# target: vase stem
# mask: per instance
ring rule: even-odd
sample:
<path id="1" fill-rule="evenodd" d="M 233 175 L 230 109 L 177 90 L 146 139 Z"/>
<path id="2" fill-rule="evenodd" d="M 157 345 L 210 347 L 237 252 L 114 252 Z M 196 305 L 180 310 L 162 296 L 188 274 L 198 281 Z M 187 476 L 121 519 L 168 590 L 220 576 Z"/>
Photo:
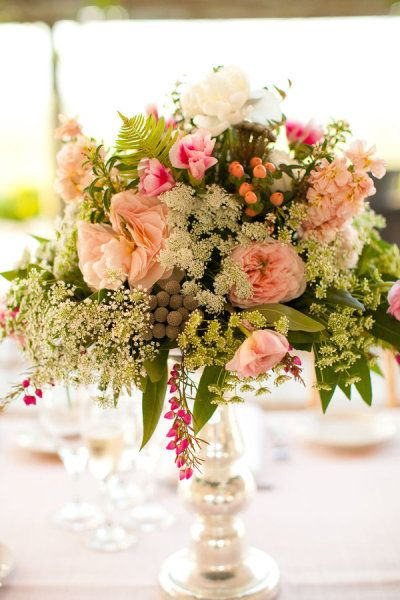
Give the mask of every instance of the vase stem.
<path id="1" fill-rule="evenodd" d="M 185 503 L 197 515 L 191 530 L 190 547 L 171 556 L 164 565 L 159 579 L 166 598 L 209 600 L 230 600 L 244 598 L 254 600 L 270 600 L 276 597 L 279 585 L 279 570 L 272 558 L 260 551 L 247 547 L 244 540 L 244 526 L 238 514 L 247 506 L 255 491 L 254 477 L 243 459 L 243 447 L 234 407 L 228 404 L 220 407 L 210 423 L 205 426 L 201 436 L 208 442 L 204 447 L 201 473 L 197 474 L 181 488 Z"/>

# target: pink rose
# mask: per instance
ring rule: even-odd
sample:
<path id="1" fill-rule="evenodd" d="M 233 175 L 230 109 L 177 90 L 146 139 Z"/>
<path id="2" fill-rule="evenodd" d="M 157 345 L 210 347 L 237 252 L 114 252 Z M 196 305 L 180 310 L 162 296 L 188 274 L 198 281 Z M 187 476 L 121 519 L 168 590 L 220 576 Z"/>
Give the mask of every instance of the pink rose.
<path id="1" fill-rule="evenodd" d="M 306 124 L 295 121 L 287 121 L 285 125 L 287 138 L 290 143 L 294 143 L 314 145 L 324 137 L 324 129 L 313 121 L 310 121 Z"/>
<path id="2" fill-rule="evenodd" d="M 60 195 L 65 202 L 72 202 L 82 197 L 84 189 L 89 185 L 93 178 L 93 172 L 91 166 L 87 161 L 87 154 L 93 144 L 85 137 L 79 137 L 76 141 L 72 141 L 64 144 L 56 156 L 57 166 L 56 172 L 57 178 L 54 187 L 56 193 Z"/>
<path id="3" fill-rule="evenodd" d="M 389 307 L 387 312 L 400 321 L 400 280 L 397 280 L 393 285 L 390 290 L 388 294 L 388 299 Z"/>
<path id="4" fill-rule="evenodd" d="M 131 190 L 118 193 L 112 197 L 110 209 L 110 218 L 114 231 L 121 236 L 123 236 L 134 245 L 130 268 L 128 274 L 128 282 L 131 287 L 141 286 L 145 288 L 149 288 L 160 279 L 169 275 L 165 268 L 158 261 L 158 256 L 160 251 L 165 248 L 165 244 L 169 234 L 167 222 L 167 207 L 155 198 L 146 198 Z"/>
<path id="5" fill-rule="evenodd" d="M 255 377 L 268 371 L 281 362 L 289 350 L 289 341 L 281 334 L 271 330 L 257 330 L 252 333 L 241 345 L 236 352 L 232 360 L 227 363 L 225 368 L 230 371 L 235 371 L 240 378 L 249 377 Z"/>
<path id="6" fill-rule="evenodd" d="M 110 225 L 94 224 L 82 221 L 78 223 L 78 236 L 77 247 L 79 259 L 79 267 L 82 273 L 84 280 L 90 288 L 96 291 L 103 288 L 116 289 L 126 280 L 130 269 L 132 250 L 134 245 L 129 243 L 125 238 L 118 238 Z"/>
<path id="7" fill-rule="evenodd" d="M 246 247 L 236 247 L 231 254 L 231 259 L 245 271 L 252 288 L 251 298 L 241 298 L 235 286 L 230 290 L 229 297 L 233 305 L 244 308 L 271 303 L 286 302 L 298 297 L 303 294 L 306 288 L 305 268 L 303 262 L 292 246 L 281 243 L 274 240 L 266 243 L 254 243 Z"/>
<path id="8" fill-rule="evenodd" d="M 83 135 L 82 134 L 82 130 L 80 125 L 75 118 L 70 118 L 64 115 L 60 114 L 58 118 L 59 118 L 59 126 L 55 130 L 55 138 L 60 140 L 64 140 Z"/>
<path id="9" fill-rule="evenodd" d="M 173 167 L 181 169 L 188 169 L 193 178 L 197 180 L 203 180 L 206 170 L 218 163 L 217 159 L 211 156 L 215 143 L 215 139 L 211 139 L 211 134 L 205 130 L 198 130 L 197 132 L 187 135 L 182 138 L 177 140 L 170 149 L 169 156 Z"/>
<path id="10" fill-rule="evenodd" d="M 169 169 L 164 166 L 159 160 L 154 158 L 152 159 L 142 159 L 139 164 L 138 171 L 140 179 L 139 184 L 139 191 L 142 196 L 151 197 L 155 197 L 171 189 L 175 186 L 175 182 Z"/>

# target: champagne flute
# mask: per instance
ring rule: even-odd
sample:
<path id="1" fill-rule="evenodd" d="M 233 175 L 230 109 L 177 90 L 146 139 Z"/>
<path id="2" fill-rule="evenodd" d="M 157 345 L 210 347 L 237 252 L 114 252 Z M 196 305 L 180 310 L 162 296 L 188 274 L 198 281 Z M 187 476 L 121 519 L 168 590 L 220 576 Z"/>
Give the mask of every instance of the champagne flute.
<path id="1" fill-rule="evenodd" d="M 135 536 L 126 532 L 124 528 L 115 521 L 115 510 L 109 488 L 112 477 L 117 473 L 124 448 L 124 428 L 123 413 L 117 408 L 103 408 L 97 405 L 93 398 L 91 404 L 86 406 L 85 417 L 85 440 L 89 455 L 89 470 L 99 483 L 102 493 L 105 512 L 105 523 L 97 529 L 87 540 L 88 547 L 95 550 L 113 552 L 127 549 L 136 542 Z"/>
<path id="2" fill-rule="evenodd" d="M 60 509 L 54 517 L 54 522 L 58 525 L 76 531 L 80 531 L 96 527 L 101 520 L 102 516 L 99 510 L 94 506 L 82 501 L 79 490 L 79 482 L 88 462 L 88 453 L 82 437 L 82 398 L 76 388 L 72 389 L 68 386 L 54 388 L 53 393 L 45 395 L 40 404 L 39 417 L 41 424 L 54 440 L 58 453 L 66 470 L 70 477 L 73 484 L 73 500 Z"/>

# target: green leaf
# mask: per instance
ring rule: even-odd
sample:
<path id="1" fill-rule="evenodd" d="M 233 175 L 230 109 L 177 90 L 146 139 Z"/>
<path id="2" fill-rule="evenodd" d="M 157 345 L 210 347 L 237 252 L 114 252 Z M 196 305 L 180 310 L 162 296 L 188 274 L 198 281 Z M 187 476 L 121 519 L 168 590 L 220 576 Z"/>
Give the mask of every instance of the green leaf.
<path id="1" fill-rule="evenodd" d="M 339 382 L 339 387 L 343 392 L 350 401 L 351 399 L 351 386 L 343 384 L 345 383 L 340 381 Z"/>
<path id="2" fill-rule="evenodd" d="M 26 268 L 22 269 L 17 269 L 1 272 L 0 273 L 6 280 L 11 281 L 18 278 L 22 279 L 26 277 L 29 272 L 34 269 L 38 271 L 45 271 L 45 269 L 39 265 L 34 263 L 30 263 Z"/>
<path id="3" fill-rule="evenodd" d="M 322 408 L 324 413 L 325 413 L 335 392 L 339 379 L 338 374 L 331 369 L 327 368 L 321 371 L 318 367 L 315 368 L 317 380 L 320 384 L 321 383 L 327 384 L 331 386 L 331 390 L 320 389 L 319 392 Z"/>
<path id="4" fill-rule="evenodd" d="M 372 390 L 370 370 L 366 359 L 362 358 L 356 362 L 354 366 L 350 369 L 351 375 L 355 375 L 360 377 L 360 381 L 355 384 L 356 388 L 363 400 L 367 405 L 371 406 L 372 402 Z"/>
<path id="5" fill-rule="evenodd" d="M 88 298 L 89 299 L 100 304 L 107 296 L 107 295 L 110 290 L 108 289 L 103 288 L 91 294 Z"/>
<path id="6" fill-rule="evenodd" d="M 310 344 L 322 341 L 327 335 L 322 332 L 306 332 L 292 330 L 288 332 L 287 338 L 292 345 L 296 347 L 300 344 Z"/>
<path id="7" fill-rule="evenodd" d="M 267 304 L 258 306 L 253 309 L 256 310 L 266 317 L 269 323 L 274 324 L 280 317 L 284 316 L 288 318 L 289 324 L 289 329 L 291 330 L 307 332 L 315 332 L 322 331 L 325 329 L 324 325 L 310 317 L 295 309 L 286 305 L 276 303 L 278 304 Z"/>
<path id="8" fill-rule="evenodd" d="M 177 138 L 179 132 L 171 126 L 166 129 L 164 118 L 155 119 L 153 115 L 146 117 L 141 114 L 128 118 L 120 113 L 119 114 L 123 122 L 116 145 L 121 163 L 118 168 L 125 173 L 134 177 L 137 177 L 137 167 L 141 159 L 146 158 L 156 158 L 165 165 L 170 165 L 169 155 L 169 151 Z"/>
<path id="9" fill-rule="evenodd" d="M 348 291 L 338 290 L 332 288 L 328 288 L 326 296 L 325 301 L 330 304 L 341 305 L 349 307 L 358 309 L 364 311 L 365 307 L 362 303 L 352 296 Z"/>
<path id="10" fill-rule="evenodd" d="M 8 281 L 12 281 L 17 278 L 21 277 L 22 270 L 14 269 L 16 270 L 5 271 L 0 273 L 0 275 L 6 279 Z M 25 269 L 25 273 L 26 275 L 26 271 Z"/>
<path id="11" fill-rule="evenodd" d="M 377 338 L 386 342 L 394 346 L 398 350 L 400 350 L 400 321 L 398 321 L 392 316 L 387 313 L 387 305 L 381 305 L 376 311 L 372 313 L 374 319 L 374 323 L 371 330 L 372 334 Z"/>
<path id="12" fill-rule="evenodd" d="M 160 381 L 163 376 L 167 363 L 169 353 L 168 349 L 160 350 L 156 358 L 152 361 L 145 361 L 144 364 L 147 374 L 151 382 L 154 383 Z"/>
<path id="13" fill-rule="evenodd" d="M 340 379 L 339 373 L 338 373 L 333 369 L 329 367 L 321 369 L 317 366 L 315 366 L 316 379 L 318 383 L 330 386 L 329 390 L 320 389 L 319 392 L 322 408 L 324 413 L 325 413 L 333 396 Z M 316 361 L 318 358 L 318 348 L 314 346 L 314 350 Z"/>
<path id="14" fill-rule="evenodd" d="M 140 449 L 142 449 L 148 442 L 151 438 L 159 421 L 164 404 L 167 387 L 168 371 L 166 363 L 161 378 L 156 382 L 152 382 L 149 376 L 146 379 L 145 389 L 142 394 L 142 406 L 143 428 L 143 436 Z"/>
<path id="15" fill-rule="evenodd" d="M 46 243 L 50 241 L 50 240 L 34 234 L 29 234 L 30 236 L 31 237 L 40 243 Z"/>
<path id="16" fill-rule="evenodd" d="M 384 374 L 381 369 L 379 365 L 377 364 L 376 364 L 371 367 L 370 366 L 370 371 L 373 372 L 381 377 L 384 377 Z"/>
<path id="17" fill-rule="evenodd" d="M 225 367 L 217 366 L 206 366 L 202 374 L 198 387 L 195 399 L 193 411 L 194 429 L 196 434 L 199 432 L 212 416 L 217 408 L 217 404 L 210 402 L 215 395 L 215 394 L 209 391 L 209 385 L 222 385 L 225 379 L 229 374 Z"/>

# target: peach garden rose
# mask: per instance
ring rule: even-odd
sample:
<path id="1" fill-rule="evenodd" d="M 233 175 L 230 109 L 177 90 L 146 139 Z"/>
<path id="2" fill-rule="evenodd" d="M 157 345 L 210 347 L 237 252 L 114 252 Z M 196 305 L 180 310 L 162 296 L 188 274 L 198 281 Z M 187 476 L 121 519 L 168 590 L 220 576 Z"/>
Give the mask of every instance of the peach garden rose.
<path id="1" fill-rule="evenodd" d="M 79 266 L 88 285 L 95 290 L 104 288 L 116 289 L 123 281 L 128 280 L 130 287 L 141 287 L 147 289 L 169 272 L 158 261 L 159 251 L 165 247 L 165 242 L 168 235 L 168 228 L 166 218 L 167 208 L 156 199 L 144 198 L 130 189 L 114 195 L 111 201 L 110 214 L 111 225 L 105 225 L 80 222 L 78 226 L 78 244 Z"/>
<path id="2" fill-rule="evenodd" d="M 268 303 L 287 302 L 303 294 L 306 288 L 305 265 L 292 246 L 287 245 L 274 240 L 269 242 L 254 243 L 246 247 L 236 247 L 231 254 L 232 261 L 239 265 L 245 272 L 253 290 L 249 298 L 242 298 L 234 286 L 230 291 L 229 298 L 233 305 L 246 308 Z"/>

